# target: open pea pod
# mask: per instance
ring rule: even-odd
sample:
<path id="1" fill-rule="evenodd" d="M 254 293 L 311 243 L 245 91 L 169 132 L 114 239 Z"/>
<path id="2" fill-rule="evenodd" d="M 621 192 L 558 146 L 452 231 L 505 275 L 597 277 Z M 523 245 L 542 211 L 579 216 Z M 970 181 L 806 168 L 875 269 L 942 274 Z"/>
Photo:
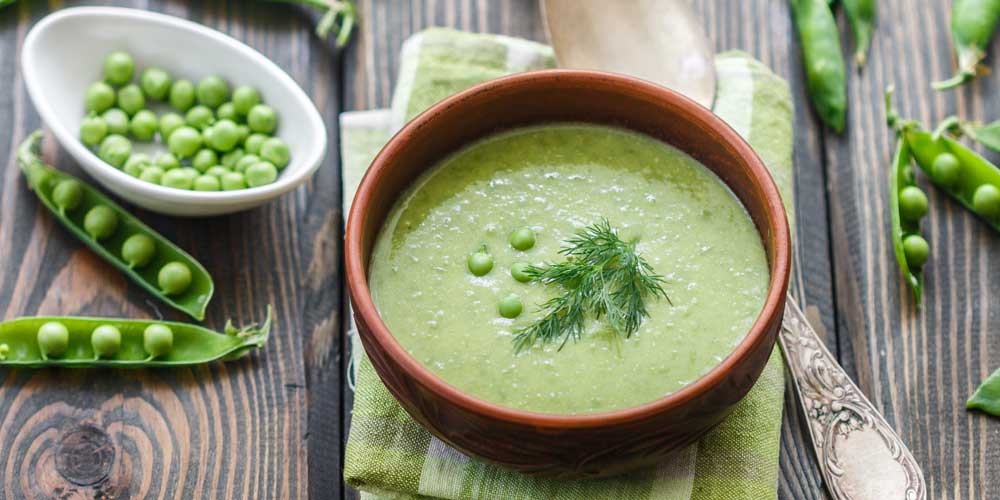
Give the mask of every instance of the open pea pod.
<path id="1" fill-rule="evenodd" d="M 890 204 L 892 239 L 896 258 L 903 278 L 913 294 L 915 303 L 919 306 L 922 300 L 922 268 L 909 265 L 904 246 L 904 241 L 907 236 L 920 234 L 920 221 L 909 218 L 903 217 L 901 213 L 900 194 L 904 188 L 915 185 L 915 177 L 912 165 L 912 154 L 906 141 L 901 138 L 897 141 L 896 152 L 893 161 L 890 176 Z"/>
<path id="2" fill-rule="evenodd" d="M 204 319 L 206 308 L 214 292 L 214 283 L 208 272 L 197 260 L 91 186 L 68 174 L 45 164 L 39 156 L 42 131 L 34 131 L 17 150 L 17 160 L 33 191 L 45 207 L 77 238 L 139 285 L 162 301 L 200 321 Z M 108 234 L 96 239 L 86 228 L 86 217 L 96 207 L 107 217 L 110 212 L 117 222 Z M 151 255 L 140 265 L 127 261 L 123 254 L 123 246 L 128 239 L 137 235 L 143 236 Z M 174 286 L 168 292 L 160 287 L 160 273 L 169 263 L 171 270 L 186 267 L 189 275 L 188 283 L 181 287 Z M 72 181 L 74 194 L 57 203 L 56 187 L 66 181 Z M 68 207 L 66 200 L 72 200 Z"/>
<path id="3" fill-rule="evenodd" d="M 1000 198 L 990 195 L 994 193 L 1000 194 L 1000 169 L 974 151 L 950 137 L 944 136 L 937 137 L 912 125 L 904 128 L 902 132 L 910 148 L 918 166 L 925 172 L 934 184 L 943 190 L 969 210 L 978 215 L 996 230 L 1000 232 Z M 942 154 L 950 154 L 957 162 L 957 166 L 952 174 L 945 176 L 940 168 L 936 168 L 935 162 L 940 160 Z"/>
<path id="4" fill-rule="evenodd" d="M 267 317 L 260 326 L 252 325 L 238 330 L 228 322 L 222 334 L 197 325 L 175 322 L 113 318 L 67 317 L 24 317 L 0 323 L 0 366 L 39 367 L 91 367 L 136 368 L 182 366 L 237 359 L 266 344 L 271 326 L 271 311 L 268 307 Z M 53 323 L 63 326 L 67 335 L 58 355 L 44 352 L 39 337 L 39 329 Z M 168 328 L 172 339 L 170 347 L 161 354 L 153 356 L 147 351 L 145 332 L 152 324 Z M 94 331 L 103 326 L 115 327 L 120 334 L 120 339 L 111 355 L 97 356 L 94 347 Z"/>

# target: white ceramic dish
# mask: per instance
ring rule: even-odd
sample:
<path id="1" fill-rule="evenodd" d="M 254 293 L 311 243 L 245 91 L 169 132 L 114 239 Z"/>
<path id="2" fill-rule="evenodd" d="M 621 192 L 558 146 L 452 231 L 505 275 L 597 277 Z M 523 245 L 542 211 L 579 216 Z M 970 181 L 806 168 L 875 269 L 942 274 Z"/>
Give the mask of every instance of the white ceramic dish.
<path id="1" fill-rule="evenodd" d="M 61 144 L 87 172 L 106 188 L 134 204 L 159 213 L 183 216 L 210 216 L 245 210 L 272 200 L 305 182 L 321 164 L 326 150 L 326 128 L 315 106 L 294 80 L 265 56 L 233 38 L 201 25 L 171 16 L 132 9 L 101 7 L 79 7 L 60 10 L 40 20 L 27 35 L 22 49 L 22 67 L 28 92 L 42 118 Z M 288 144 L 292 152 L 291 162 L 271 185 L 229 192 L 199 192 L 173 189 L 139 180 L 102 161 L 78 140 L 78 129 L 84 114 L 84 93 L 89 84 L 100 79 L 104 56 L 114 50 L 126 50 L 135 57 L 137 74 L 145 67 L 155 65 L 164 68 L 174 76 L 195 81 L 210 74 L 218 74 L 234 85 L 248 84 L 259 89 L 265 102 L 279 113 L 278 136 Z"/>

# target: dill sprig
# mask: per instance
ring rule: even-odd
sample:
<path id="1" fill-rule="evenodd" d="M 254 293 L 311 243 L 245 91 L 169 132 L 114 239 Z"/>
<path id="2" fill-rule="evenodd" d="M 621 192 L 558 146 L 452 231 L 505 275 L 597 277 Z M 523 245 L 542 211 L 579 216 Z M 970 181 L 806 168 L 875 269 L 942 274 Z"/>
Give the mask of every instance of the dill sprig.
<path id="1" fill-rule="evenodd" d="M 532 346 L 537 342 L 548 343 L 561 339 L 560 350 L 571 338 L 578 341 L 585 329 L 587 319 L 600 320 L 604 318 L 613 331 L 626 338 L 634 334 L 649 315 L 645 300 L 650 297 L 662 297 L 672 304 L 663 288 L 664 278 L 654 272 L 651 266 L 636 252 L 636 240 L 626 242 L 621 239 L 606 218 L 578 232 L 559 253 L 566 256 L 565 262 L 528 267 L 526 271 L 532 281 L 561 287 L 564 293 L 543 303 L 540 308 L 546 314 L 530 326 L 520 329 L 514 337 L 515 349 L 519 352 Z"/>

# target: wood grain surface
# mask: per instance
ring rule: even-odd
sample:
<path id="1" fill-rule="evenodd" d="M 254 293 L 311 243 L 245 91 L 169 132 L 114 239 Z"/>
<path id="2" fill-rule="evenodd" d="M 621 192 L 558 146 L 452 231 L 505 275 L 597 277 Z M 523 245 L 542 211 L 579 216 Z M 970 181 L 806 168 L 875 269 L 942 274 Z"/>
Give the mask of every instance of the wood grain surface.
<path id="1" fill-rule="evenodd" d="M 205 326 L 221 328 L 228 317 L 244 321 L 262 319 L 267 304 L 273 304 L 276 322 L 265 350 L 238 362 L 185 369 L 137 371 L 97 370 L 0 370 L 0 499 L 66 498 L 242 498 L 299 499 L 341 489 L 338 477 L 341 435 L 340 326 L 340 185 L 336 155 L 331 155 L 309 184 L 262 208 L 227 217 L 183 220 L 136 210 L 138 216 L 198 258 L 214 275 L 217 293 L 208 310 Z M 0 146 L 4 167 L 0 174 L 0 310 L 3 318 L 39 314 L 73 314 L 181 318 L 126 280 L 62 229 L 28 191 L 14 161 L 13 148 L 41 122 L 26 94 L 21 75 L 20 47 L 27 29 L 49 11 L 72 3 L 23 1 L 0 11 Z M 113 3 L 159 10 L 198 21 L 244 41 L 278 63 L 306 90 L 331 125 L 340 108 L 339 63 L 331 46 L 313 36 L 314 13 L 296 7 L 258 2 L 134 2 Z M 81 171 L 48 136 L 44 158 L 60 168 L 79 175 Z M 337 129 L 328 128 L 330 151 L 337 151 Z M 198 64 L 198 54 L 190 54 L 192 64 Z"/>
<path id="2" fill-rule="evenodd" d="M 235 363 L 189 369 L 134 372 L 108 370 L 0 370 L 0 498 L 357 498 L 340 481 L 342 444 L 349 421 L 350 391 L 343 385 L 347 345 L 342 329 L 340 185 L 337 158 L 337 112 L 388 106 L 395 81 L 400 43 L 409 35 L 427 26 L 444 26 L 545 40 L 536 0 L 358 0 L 360 23 L 355 40 L 341 53 L 311 33 L 318 14 L 308 9 L 263 2 L 134 1 L 104 2 L 157 10 L 193 19 L 240 39 L 276 61 L 311 95 L 327 122 L 330 156 L 310 184 L 265 207 L 238 215 L 200 220 L 173 219 L 137 210 L 139 216 L 199 258 L 214 275 L 218 290 L 205 324 L 219 328 L 227 318 L 260 319 L 266 304 L 274 304 L 278 319 L 271 342 L 262 353 Z M 790 82 L 796 106 L 796 205 L 798 213 L 794 293 L 824 328 L 827 344 L 898 431 L 924 468 L 931 499 L 1000 499 L 1000 448 L 996 444 L 1000 422 L 963 410 L 964 398 L 1000 361 L 1000 301 L 1000 289 L 990 281 L 1000 273 L 1000 237 L 923 180 L 932 208 L 925 228 L 932 248 L 923 310 L 915 310 L 898 276 L 888 236 L 886 171 L 893 141 L 884 124 L 883 88 L 895 82 L 900 114 L 932 124 L 950 113 L 984 121 L 1000 118 L 1000 76 L 988 76 L 956 92 L 934 93 L 928 82 L 950 75 L 954 64 L 947 27 L 947 1 L 881 0 L 881 22 L 866 70 L 849 74 L 849 125 L 843 137 L 823 130 L 808 105 L 793 28 L 785 0 L 699 0 L 694 4 L 718 50 L 741 49 L 762 60 Z M 181 318 L 155 302 L 63 231 L 28 192 L 13 160 L 12 148 L 41 123 L 23 88 L 18 51 L 27 29 L 48 11 L 78 2 L 21 2 L 0 12 L 0 160 L 0 318 L 49 313 Z M 794 397 L 786 398 L 778 495 L 784 499 L 826 499 Z M 50 138 L 45 151 L 48 161 L 75 174 L 81 172 Z"/>

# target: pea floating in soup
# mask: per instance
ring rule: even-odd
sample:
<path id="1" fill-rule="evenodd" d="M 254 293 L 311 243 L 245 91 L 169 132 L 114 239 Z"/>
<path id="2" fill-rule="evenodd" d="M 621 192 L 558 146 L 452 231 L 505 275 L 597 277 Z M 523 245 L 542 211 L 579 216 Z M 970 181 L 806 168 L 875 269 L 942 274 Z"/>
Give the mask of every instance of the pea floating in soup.
<path id="1" fill-rule="evenodd" d="M 760 236 L 741 203 L 710 170 L 679 150 L 645 135 L 610 127 L 567 123 L 522 128 L 489 137 L 457 152 L 421 176 L 392 209 L 375 244 L 369 278 L 373 297 L 387 327 L 412 356 L 448 383 L 476 397 L 511 408 L 548 413 L 573 414 L 609 411 L 643 404 L 672 393 L 699 378 L 723 360 L 745 336 L 762 308 L 768 288 L 769 270 Z M 518 352 L 514 338 L 545 315 L 544 302 L 566 293 L 562 287 L 527 279 L 526 267 L 566 261 L 560 250 L 584 228 L 605 220 L 624 241 L 635 241 L 635 250 L 660 277 L 670 298 L 646 297 L 648 315 L 631 336 L 619 335 L 606 321 L 589 318 L 579 340 L 537 342 Z M 470 272 L 470 255 L 484 253 L 493 261 Z"/>

